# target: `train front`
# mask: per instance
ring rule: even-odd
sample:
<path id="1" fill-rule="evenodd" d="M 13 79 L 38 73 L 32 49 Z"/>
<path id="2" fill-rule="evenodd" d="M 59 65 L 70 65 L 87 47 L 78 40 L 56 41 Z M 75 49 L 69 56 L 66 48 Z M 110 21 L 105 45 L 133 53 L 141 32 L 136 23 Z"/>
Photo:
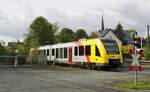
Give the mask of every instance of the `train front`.
<path id="1" fill-rule="evenodd" d="M 101 53 L 103 53 L 102 57 L 104 61 L 103 63 L 105 64 L 102 64 L 106 67 L 113 68 L 117 68 L 121 66 L 123 62 L 121 50 L 120 50 L 119 46 L 118 46 L 116 41 L 111 39 L 101 39 L 101 41 L 104 47 L 104 51 Z"/>

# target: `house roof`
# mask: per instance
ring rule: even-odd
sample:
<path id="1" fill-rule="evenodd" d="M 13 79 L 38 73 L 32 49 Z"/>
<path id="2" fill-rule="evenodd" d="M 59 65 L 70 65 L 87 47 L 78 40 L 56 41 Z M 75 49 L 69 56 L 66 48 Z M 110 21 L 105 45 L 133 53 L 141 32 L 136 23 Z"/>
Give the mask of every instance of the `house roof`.
<path id="1" fill-rule="evenodd" d="M 128 34 L 129 36 L 129 31 L 127 30 L 123 30 L 122 33 L 125 34 L 123 35 L 127 37 L 123 40 L 121 41 L 124 43 L 132 43 L 133 39 L 132 41 L 132 38 L 129 38 Z M 115 35 L 114 30 L 110 29 L 105 29 L 107 30 L 100 30 L 100 38 L 104 38 L 110 30 L 111 31 L 112 31 L 117 38 L 120 40 L 117 36 L 118 35 Z"/>
<path id="2" fill-rule="evenodd" d="M 107 29 L 105 30 L 101 30 L 100 33 L 100 38 L 104 38 L 106 34 L 110 31 L 111 31 L 111 29 Z"/>
<path id="3" fill-rule="evenodd" d="M 107 30 L 100 30 L 100 38 L 102 38 L 110 31 L 112 31 L 114 34 L 114 30 L 110 29 L 105 29 Z M 127 38 L 129 34 L 129 31 L 127 30 L 123 30 L 122 32 Z"/>
<path id="4" fill-rule="evenodd" d="M 127 30 L 123 30 L 122 33 L 127 37 L 129 35 L 129 31 Z"/>

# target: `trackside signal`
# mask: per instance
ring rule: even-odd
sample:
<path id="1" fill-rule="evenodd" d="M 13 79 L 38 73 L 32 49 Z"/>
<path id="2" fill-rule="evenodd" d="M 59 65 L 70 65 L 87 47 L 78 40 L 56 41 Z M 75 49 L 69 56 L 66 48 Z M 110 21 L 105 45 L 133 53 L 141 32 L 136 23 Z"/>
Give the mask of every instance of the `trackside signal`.
<path id="1" fill-rule="evenodd" d="M 129 68 L 130 71 L 134 71 L 136 69 L 133 67 L 138 67 L 138 70 L 140 71 L 144 70 L 143 69 L 138 60 L 139 58 L 142 54 L 143 50 L 142 49 L 138 50 L 135 50 L 135 51 L 132 49 L 130 49 L 129 52 L 133 59 L 133 61 Z"/>
<path id="2" fill-rule="evenodd" d="M 135 36 L 133 40 L 134 40 L 134 44 L 133 42 L 134 48 L 129 50 L 130 55 L 132 56 L 133 60 L 132 64 L 129 66 L 129 70 L 131 71 L 135 71 L 134 78 L 135 82 L 134 80 L 135 83 L 135 86 L 137 86 L 138 77 L 137 74 L 138 76 L 138 71 L 142 71 L 143 69 L 142 65 L 140 64 L 138 58 L 139 60 L 139 58 L 142 54 L 143 50 L 142 49 L 142 37 L 138 36 L 137 37 L 137 32 L 133 33 L 135 34 Z"/>
<path id="3" fill-rule="evenodd" d="M 138 47 L 136 48 L 141 48 L 142 47 L 141 44 L 142 40 L 141 42 L 142 38 L 138 36 L 135 36 L 134 41 L 134 46 Z"/>
<path id="4" fill-rule="evenodd" d="M 137 86 L 137 82 L 138 78 L 137 73 L 138 75 L 138 71 L 142 71 L 143 69 L 142 65 L 140 64 L 138 60 L 139 58 L 142 54 L 143 50 L 141 49 L 138 50 L 136 46 L 135 46 L 134 50 L 132 49 L 129 50 L 130 55 L 132 56 L 133 60 L 132 64 L 129 66 L 129 70 L 131 71 L 135 71 L 135 75 L 134 78 L 135 82 L 135 86 Z"/>

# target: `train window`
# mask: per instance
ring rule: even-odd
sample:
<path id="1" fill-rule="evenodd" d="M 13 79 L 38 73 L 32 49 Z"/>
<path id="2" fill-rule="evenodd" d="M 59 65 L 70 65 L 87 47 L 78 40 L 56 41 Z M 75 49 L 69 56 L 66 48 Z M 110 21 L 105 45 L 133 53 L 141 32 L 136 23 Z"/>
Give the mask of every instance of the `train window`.
<path id="1" fill-rule="evenodd" d="M 56 48 L 56 58 L 59 58 L 59 55 L 58 48 Z"/>
<path id="2" fill-rule="evenodd" d="M 43 50 L 40 50 L 40 54 L 41 56 L 43 52 L 41 51 Z"/>
<path id="3" fill-rule="evenodd" d="M 67 58 L 67 48 L 64 48 L 64 58 Z"/>
<path id="4" fill-rule="evenodd" d="M 100 53 L 98 48 L 95 44 L 95 49 L 96 51 L 95 52 L 96 56 L 100 56 Z"/>
<path id="5" fill-rule="evenodd" d="M 63 48 L 60 48 L 60 58 L 63 58 Z"/>
<path id="6" fill-rule="evenodd" d="M 74 55 L 77 56 L 78 56 L 78 47 L 74 47 Z"/>
<path id="7" fill-rule="evenodd" d="M 39 55 L 41 51 L 39 49 L 38 53 Z"/>
<path id="8" fill-rule="evenodd" d="M 101 40 L 102 41 L 107 52 L 107 54 L 119 54 L 119 49 L 117 44 L 116 41 L 112 40 L 105 40 L 107 39 L 103 40 L 105 39 Z"/>
<path id="9" fill-rule="evenodd" d="M 83 56 L 84 54 L 84 46 L 79 46 L 79 56 Z"/>
<path id="10" fill-rule="evenodd" d="M 49 55 L 49 49 L 47 49 L 47 55 Z"/>
<path id="11" fill-rule="evenodd" d="M 87 55 L 91 55 L 91 46 L 89 45 L 85 47 L 85 54 Z"/>
<path id="12" fill-rule="evenodd" d="M 52 49 L 52 56 L 56 55 L 55 54 L 55 49 Z"/>
<path id="13" fill-rule="evenodd" d="M 44 53 L 44 50 L 41 50 L 41 55 L 45 54 Z"/>
<path id="14" fill-rule="evenodd" d="M 46 50 L 44 50 L 44 55 L 46 55 Z"/>

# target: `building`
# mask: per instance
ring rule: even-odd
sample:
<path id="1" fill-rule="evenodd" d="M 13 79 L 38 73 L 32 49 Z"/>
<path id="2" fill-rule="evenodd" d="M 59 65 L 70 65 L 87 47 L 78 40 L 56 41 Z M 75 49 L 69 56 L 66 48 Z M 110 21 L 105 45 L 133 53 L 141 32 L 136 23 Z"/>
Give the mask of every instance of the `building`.
<path id="1" fill-rule="evenodd" d="M 17 42 L 8 42 L 8 46 L 6 47 L 10 48 L 13 47 L 17 44 L 19 43 Z"/>
<path id="2" fill-rule="evenodd" d="M 117 35 L 113 32 L 115 31 L 111 29 L 107 29 L 107 27 L 105 30 L 103 17 L 102 15 L 101 29 L 100 31 L 99 29 L 99 37 L 102 38 L 114 39 L 120 47 L 123 45 L 125 45 L 133 43 L 132 40 L 133 42 L 132 38 L 133 37 L 129 35 L 131 34 L 130 31 L 126 30 L 123 30 L 122 32 L 124 35 L 125 36 L 123 40 L 120 40 L 118 36 L 117 38 Z"/>
<path id="3" fill-rule="evenodd" d="M 5 42 L 2 40 L 0 40 L 0 44 L 3 46 L 5 46 Z"/>
<path id="4" fill-rule="evenodd" d="M 101 31 L 99 37 L 101 38 L 110 39 L 114 39 L 120 47 L 121 45 L 122 47 L 122 42 L 114 33 L 111 29 L 108 29 Z"/>

